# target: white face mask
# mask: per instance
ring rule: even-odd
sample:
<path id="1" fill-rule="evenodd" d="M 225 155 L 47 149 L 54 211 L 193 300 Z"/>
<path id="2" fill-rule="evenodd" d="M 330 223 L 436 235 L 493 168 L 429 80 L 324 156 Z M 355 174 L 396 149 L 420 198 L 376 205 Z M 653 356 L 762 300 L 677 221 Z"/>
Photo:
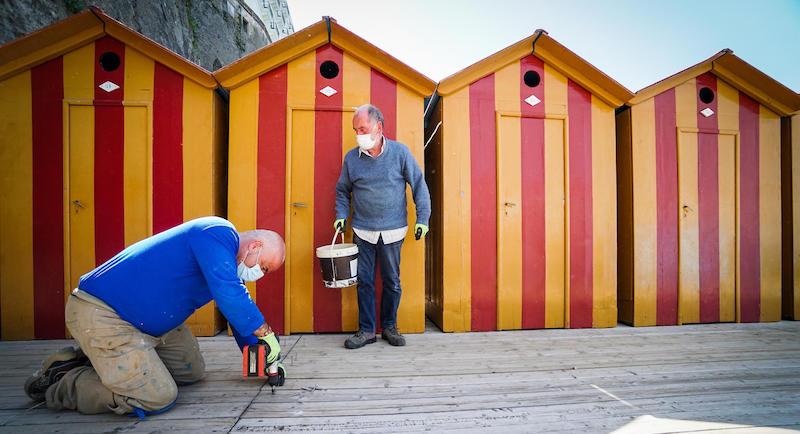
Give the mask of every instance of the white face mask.
<path id="1" fill-rule="evenodd" d="M 251 267 L 247 267 L 245 264 L 245 260 L 250 252 L 248 252 L 242 262 L 238 264 L 237 273 L 238 277 L 247 282 L 255 281 L 260 278 L 264 276 L 264 273 L 260 266 L 258 260 L 260 257 L 261 250 L 260 248 L 258 255 L 255 265 Z"/>
<path id="2" fill-rule="evenodd" d="M 367 151 L 371 149 L 375 146 L 378 141 L 379 137 L 372 138 L 372 132 L 367 134 L 356 134 L 356 140 L 361 150 Z M 377 128 L 377 122 L 373 129 L 373 133 Z"/>

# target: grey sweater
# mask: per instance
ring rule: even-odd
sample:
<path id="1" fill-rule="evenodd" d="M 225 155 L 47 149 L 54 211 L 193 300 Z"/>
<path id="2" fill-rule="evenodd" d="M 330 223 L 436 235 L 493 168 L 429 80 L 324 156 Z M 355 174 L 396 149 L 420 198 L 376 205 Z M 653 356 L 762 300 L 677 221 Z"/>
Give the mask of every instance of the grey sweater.
<path id="1" fill-rule="evenodd" d="M 340 176 L 336 185 L 336 219 L 346 219 L 350 212 L 350 204 L 352 195 L 353 213 L 351 225 L 359 229 L 374 231 L 397 229 L 408 225 L 407 216 L 406 183 L 410 184 L 416 208 L 416 222 L 427 225 L 431 211 L 430 195 L 422 171 L 408 148 L 402 143 L 386 139 L 384 152 L 376 158 L 361 154 L 358 147 L 350 150 L 345 156 Z"/>

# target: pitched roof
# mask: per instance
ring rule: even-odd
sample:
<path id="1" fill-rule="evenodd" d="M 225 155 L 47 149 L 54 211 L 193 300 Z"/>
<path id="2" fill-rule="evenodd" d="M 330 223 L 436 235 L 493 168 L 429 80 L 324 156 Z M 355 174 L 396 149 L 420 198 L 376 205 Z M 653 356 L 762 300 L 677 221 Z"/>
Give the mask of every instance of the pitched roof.
<path id="1" fill-rule="evenodd" d="M 490 74 L 528 55 L 532 54 L 597 96 L 605 102 L 614 107 L 620 106 L 633 95 L 630 91 L 607 75 L 549 36 L 546 31 L 539 29 L 530 36 L 495 53 L 480 61 L 442 80 L 439 84 L 437 92 L 444 96 L 454 92 L 485 76 Z"/>
<path id="2" fill-rule="evenodd" d="M 339 48 L 396 81 L 401 83 L 423 96 L 431 95 L 435 87 L 435 82 L 387 53 L 338 24 L 333 18 L 323 16 L 322 20 L 258 50 L 215 72 L 214 75 L 225 88 L 233 89 L 271 70 L 329 43 Z"/>
<path id="3" fill-rule="evenodd" d="M 108 35 L 143 53 L 167 67 L 183 75 L 208 88 L 216 88 L 217 84 L 212 75 L 204 69 L 131 29 L 102 12 L 99 8 L 89 6 L 87 10 L 0 46 L 0 80 L 4 79 L 48 61 Z"/>
<path id="4" fill-rule="evenodd" d="M 626 104 L 635 105 L 706 72 L 710 72 L 780 115 L 785 116 L 800 109 L 800 96 L 779 82 L 773 79 L 735 55 L 731 49 L 724 49 L 703 61 L 640 90 Z"/>

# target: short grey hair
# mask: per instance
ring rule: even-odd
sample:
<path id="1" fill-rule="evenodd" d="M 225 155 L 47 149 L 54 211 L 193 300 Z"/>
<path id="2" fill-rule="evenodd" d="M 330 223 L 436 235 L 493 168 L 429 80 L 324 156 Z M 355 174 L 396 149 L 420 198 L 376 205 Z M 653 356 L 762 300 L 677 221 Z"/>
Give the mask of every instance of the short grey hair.
<path id="1" fill-rule="evenodd" d="M 375 106 L 371 104 L 365 104 L 357 108 L 355 114 L 361 113 L 360 112 L 366 109 L 368 116 L 369 120 L 373 122 L 380 122 L 383 127 L 384 125 L 384 119 L 381 111 Z"/>

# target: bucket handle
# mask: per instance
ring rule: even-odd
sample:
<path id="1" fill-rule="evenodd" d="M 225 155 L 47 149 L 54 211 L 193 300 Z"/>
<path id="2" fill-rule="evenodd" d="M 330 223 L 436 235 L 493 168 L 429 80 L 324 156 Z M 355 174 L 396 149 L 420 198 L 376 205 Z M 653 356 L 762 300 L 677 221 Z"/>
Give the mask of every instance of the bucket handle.
<path id="1" fill-rule="evenodd" d="M 340 231 L 340 230 L 337 226 L 331 245 L 332 248 L 336 241 L 336 237 L 341 233 L 342 244 L 343 242 L 344 244 L 344 233 Z"/>

